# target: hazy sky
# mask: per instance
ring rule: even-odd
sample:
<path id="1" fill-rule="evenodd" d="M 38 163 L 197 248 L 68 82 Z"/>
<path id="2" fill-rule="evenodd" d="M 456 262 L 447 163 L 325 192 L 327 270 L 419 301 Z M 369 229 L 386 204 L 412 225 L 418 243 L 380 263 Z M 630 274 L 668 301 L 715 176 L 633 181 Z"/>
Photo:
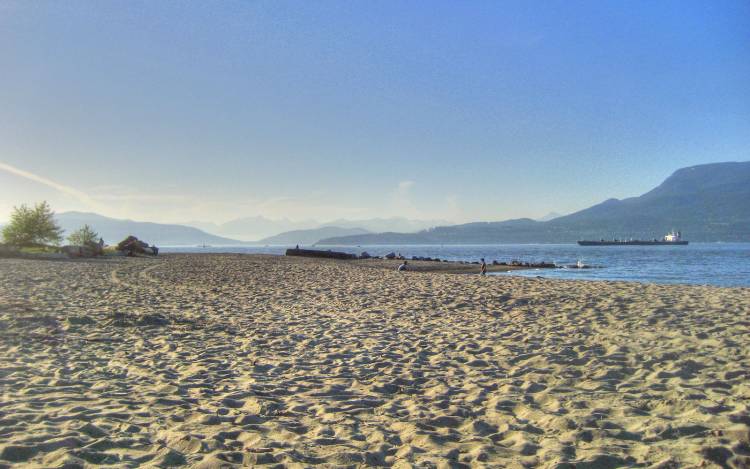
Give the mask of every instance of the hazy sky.
<path id="1" fill-rule="evenodd" d="M 640 195 L 680 167 L 710 162 L 750 159 L 750 3 L 746 1 L 530 1 L 506 2 L 334 1 L 258 2 L 0 1 L 0 220 L 6 219 L 13 205 L 46 199 L 59 211 L 75 209 L 134 219 L 172 222 L 199 220 L 220 222 L 245 215 L 327 219 L 401 215 L 458 221 L 537 217 L 552 211 L 568 213 L 608 198 Z"/>

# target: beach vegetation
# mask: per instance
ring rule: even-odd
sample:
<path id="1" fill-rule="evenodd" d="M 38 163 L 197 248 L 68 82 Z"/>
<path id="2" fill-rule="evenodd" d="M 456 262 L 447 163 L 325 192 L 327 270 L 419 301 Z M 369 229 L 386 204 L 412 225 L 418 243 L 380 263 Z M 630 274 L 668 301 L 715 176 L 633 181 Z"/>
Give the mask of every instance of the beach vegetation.
<path id="1" fill-rule="evenodd" d="M 51 254 L 60 252 L 60 247 L 52 245 L 38 245 L 34 246 L 19 247 L 18 252 L 24 254 Z"/>
<path id="2" fill-rule="evenodd" d="M 19 247 L 43 247 L 49 245 L 58 245 L 62 239 L 63 230 L 56 223 L 53 212 L 47 202 L 43 201 L 32 208 L 24 204 L 14 208 L 9 224 L 3 228 L 2 233 L 3 240 L 8 244 Z"/>
<path id="3" fill-rule="evenodd" d="M 68 240 L 71 245 L 80 246 L 85 246 L 97 243 L 99 237 L 98 233 L 91 228 L 87 223 L 85 225 L 68 236 Z"/>

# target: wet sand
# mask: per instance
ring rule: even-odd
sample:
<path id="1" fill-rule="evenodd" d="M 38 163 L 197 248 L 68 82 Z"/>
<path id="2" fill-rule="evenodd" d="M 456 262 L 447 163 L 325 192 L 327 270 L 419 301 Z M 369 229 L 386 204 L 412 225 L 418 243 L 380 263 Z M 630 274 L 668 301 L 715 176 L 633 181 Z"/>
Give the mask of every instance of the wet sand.
<path id="1" fill-rule="evenodd" d="M 123 258 L 87 261 L 0 259 L 0 466 L 68 467 L 102 465 L 113 467 L 160 466 L 227 467 L 231 465 L 305 467 L 316 465 L 351 467 L 747 467 L 750 461 L 750 289 L 549 280 L 423 272 L 396 273 L 392 265 L 250 255 L 171 255 L 155 259 Z"/>

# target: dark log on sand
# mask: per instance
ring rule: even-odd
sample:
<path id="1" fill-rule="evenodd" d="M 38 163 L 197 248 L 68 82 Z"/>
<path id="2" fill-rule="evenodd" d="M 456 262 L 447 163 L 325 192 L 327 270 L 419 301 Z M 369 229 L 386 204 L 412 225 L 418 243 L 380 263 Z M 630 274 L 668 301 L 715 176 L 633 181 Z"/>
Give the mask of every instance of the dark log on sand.
<path id="1" fill-rule="evenodd" d="M 301 249 L 296 249 L 292 248 L 286 250 L 286 255 L 289 256 L 315 257 L 320 258 L 326 258 L 348 260 L 352 260 L 357 259 L 357 255 L 342 252 L 328 251 L 315 250 Z"/>

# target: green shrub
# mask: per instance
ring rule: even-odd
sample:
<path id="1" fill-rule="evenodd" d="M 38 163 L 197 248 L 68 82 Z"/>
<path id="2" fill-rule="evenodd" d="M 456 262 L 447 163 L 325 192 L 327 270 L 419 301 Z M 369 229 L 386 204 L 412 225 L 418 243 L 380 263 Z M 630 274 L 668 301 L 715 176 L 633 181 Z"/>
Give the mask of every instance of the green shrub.
<path id="1" fill-rule="evenodd" d="M 68 240 L 71 245 L 81 246 L 85 246 L 97 243 L 99 236 L 89 225 L 86 224 L 78 230 L 69 235 Z"/>
<path id="2" fill-rule="evenodd" d="M 43 246 L 46 244 L 52 244 L 57 245 L 62 239 L 62 234 L 63 230 L 57 225 L 54 219 L 54 213 L 46 202 L 41 202 L 32 209 L 24 204 L 19 207 L 15 207 L 8 225 L 4 227 L 2 233 L 4 241 L 11 245 L 23 247 Z"/>

